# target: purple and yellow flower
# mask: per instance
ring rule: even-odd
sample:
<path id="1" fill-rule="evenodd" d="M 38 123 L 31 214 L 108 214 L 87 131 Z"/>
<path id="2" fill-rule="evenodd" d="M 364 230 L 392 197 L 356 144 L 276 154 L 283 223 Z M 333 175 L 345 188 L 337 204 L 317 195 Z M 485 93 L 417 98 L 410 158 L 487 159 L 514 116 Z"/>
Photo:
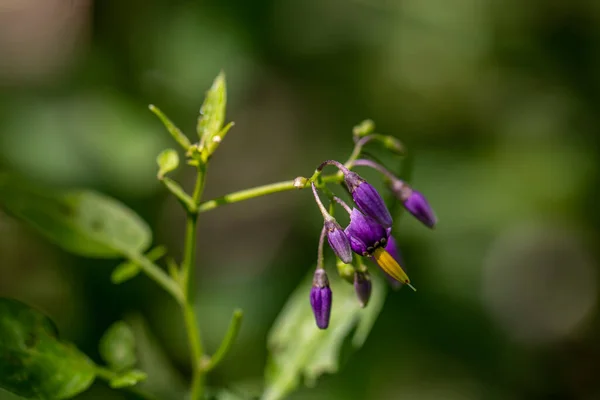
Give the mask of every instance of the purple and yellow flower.
<path id="1" fill-rule="evenodd" d="M 325 329 L 328 327 L 330 318 L 332 302 L 332 292 L 329 285 L 329 281 L 325 270 L 321 268 L 317 268 L 314 274 L 312 288 L 310 294 L 310 301 L 314 316 L 315 316 L 316 325 L 321 329 Z"/>
<path id="2" fill-rule="evenodd" d="M 356 173 L 348 170 L 343 172 L 346 185 L 358 209 L 376 221 L 385 228 L 391 227 L 393 222 L 391 215 L 385 204 L 385 203 L 381 196 L 376 189 Z"/>
<path id="3" fill-rule="evenodd" d="M 411 284 L 407 275 L 397 262 L 385 249 L 388 242 L 389 233 L 384 227 L 375 220 L 365 215 L 356 209 L 352 209 L 350 216 L 350 223 L 345 231 L 350 243 L 351 249 L 356 253 L 362 256 L 370 257 L 389 275 L 398 281 L 407 284 Z"/>

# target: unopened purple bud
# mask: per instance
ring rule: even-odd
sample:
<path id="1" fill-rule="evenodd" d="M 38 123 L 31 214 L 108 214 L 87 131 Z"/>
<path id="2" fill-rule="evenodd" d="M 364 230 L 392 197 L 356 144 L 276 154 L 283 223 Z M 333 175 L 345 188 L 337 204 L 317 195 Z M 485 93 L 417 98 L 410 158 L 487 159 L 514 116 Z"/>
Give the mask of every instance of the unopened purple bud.
<path id="1" fill-rule="evenodd" d="M 393 222 L 391 215 L 385 204 L 385 202 L 375 188 L 354 172 L 348 171 L 344 176 L 346 185 L 357 207 L 366 215 L 374 219 L 378 222 L 385 228 L 391 227 Z"/>
<path id="2" fill-rule="evenodd" d="M 310 294 L 310 301 L 315 319 L 317 325 L 319 329 L 326 329 L 329 324 L 332 302 L 332 292 L 329 286 L 328 278 L 326 272 L 320 268 L 315 271 L 313 279 L 313 283 Z"/>
<path id="3" fill-rule="evenodd" d="M 429 228 L 433 228 L 437 222 L 437 219 L 433 210 L 424 196 L 418 191 L 414 189 L 404 182 L 399 180 L 397 180 L 392 183 L 392 190 L 398 199 L 400 200 L 407 211 Z"/>
<path id="4" fill-rule="evenodd" d="M 372 287 L 371 279 L 368 271 L 362 272 L 357 270 L 354 275 L 354 284 L 355 292 L 359 301 L 360 306 L 363 308 L 367 305 L 371 295 Z"/>
<path id="5" fill-rule="evenodd" d="M 347 264 L 352 263 L 352 252 L 349 240 L 341 226 L 333 219 L 326 219 L 324 223 L 325 225 L 326 233 L 329 245 L 333 250 L 337 257 Z"/>

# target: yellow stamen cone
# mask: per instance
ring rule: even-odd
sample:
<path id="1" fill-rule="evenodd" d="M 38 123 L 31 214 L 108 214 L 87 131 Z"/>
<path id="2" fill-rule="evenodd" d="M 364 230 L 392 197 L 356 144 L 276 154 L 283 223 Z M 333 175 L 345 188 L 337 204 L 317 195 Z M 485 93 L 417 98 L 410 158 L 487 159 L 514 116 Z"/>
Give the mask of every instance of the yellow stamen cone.
<path id="1" fill-rule="evenodd" d="M 386 251 L 382 248 L 378 248 L 373 252 L 373 257 L 379 266 L 389 275 L 398 281 L 407 285 L 416 291 L 416 289 L 410 284 L 410 280 L 408 276 L 393 257 Z"/>

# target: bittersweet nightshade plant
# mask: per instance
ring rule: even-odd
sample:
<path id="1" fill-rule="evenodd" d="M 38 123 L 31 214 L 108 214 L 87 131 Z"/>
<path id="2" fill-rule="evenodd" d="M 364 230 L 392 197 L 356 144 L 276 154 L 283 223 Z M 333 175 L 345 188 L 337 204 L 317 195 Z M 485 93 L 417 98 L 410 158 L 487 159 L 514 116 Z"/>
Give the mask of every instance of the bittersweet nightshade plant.
<path id="1" fill-rule="evenodd" d="M 199 324 L 193 298 L 196 291 L 193 274 L 196 264 L 196 238 L 198 215 L 221 206 L 284 191 L 311 189 L 323 219 L 317 250 L 316 268 L 307 282 L 301 284 L 285 306 L 269 335 L 268 346 L 270 351 L 263 394 L 258 397 L 264 400 L 281 400 L 298 385 L 302 376 L 316 378 L 324 373 L 337 371 L 339 351 L 347 336 L 352 332 L 352 347 L 357 348 L 363 344 L 384 302 L 386 290 L 379 275 L 368 270 L 366 260 L 371 260 L 383 270 L 393 285 L 411 284 L 403 268 L 397 243 L 392 235 L 394 221 L 382 197 L 372 184 L 352 170 L 359 166 L 370 167 L 380 172 L 404 207 L 427 226 L 433 227 L 437 219 L 425 198 L 382 165 L 368 159 L 359 159 L 366 144 L 377 143 L 394 155 L 403 155 L 404 145 L 392 136 L 374 133 L 374 123 L 368 119 L 353 129 L 354 149 L 345 163 L 327 159 L 318 166 L 310 177 L 299 176 L 295 179 L 237 191 L 212 200 L 202 200 L 209 162 L 234 123 L 225 124 L 226 93 L 225 76 L 220 74 L 206 94 L 197 123 L 197 140 L 192 140 L 175 126 L 156 106 L 149 108 L 162 122 L 185 156 L 185 163 L 180 163 L 180 153 L 173 149 L 165 149 L 157 157 L 157 178 L 182 206 L 187 214 L 183 258 L 176 263 L 163 246 L 152 247 L 152 232 L 140 217 L 114 199 L 86 190 L 54 191 L 27 184 L 20 178 L 0 174 L 0 208 L 29 224 L 65 250 L 85 257 L 125 259 L 111 274 L 112 283 L 121 284 L 143 272 L 170 294 L 181 310 L 189 343 L 191 372 L 188 399 L 195 400 L 213 398 L 215 393 L 227 393 L 206 387 L 206 375 L 218 366 L 233 346 L 241 326 L 242 310 L 234 310 L 230 325 L 219 347 L 210 356 L 202 340 L 200 326 L 209 327 L 210 323 Z M 55 327 L 47 317 L 30 307 L 12 299 L 0 299 L 0 387 L 27 398 L 68 399 L 84 391 L 97 379 L 105 380 L 111 388 L 133 391 L 141 398 L 156 398 L 142 383 L 147 377 L 135 354 L 136 333 L 126 322 L 118 321 L 106 331 L 98 349 L 103 363 L 96 363 L 71 345 L 59 339 Z M 170 176 L 181 164 L 191 166 L 196 172 L 195 187 L 189 194 Z M 335 255 L 336 273 L 327 274 L 324 247 L 325 238 Z M 350 206 L 333 192 L 330 187 L 344 188 L 354 204 Z M 340 206 L 349 217 L 334 218 L 336 206 Z M 336 166 L 336 174 L 323 174 L 324 166 Z M 329 200 L 329 207 L 325 207 L 318 194 L 323 193 Z M 339 223 L 347 218 L 349 222 L 345 228 Z"/>

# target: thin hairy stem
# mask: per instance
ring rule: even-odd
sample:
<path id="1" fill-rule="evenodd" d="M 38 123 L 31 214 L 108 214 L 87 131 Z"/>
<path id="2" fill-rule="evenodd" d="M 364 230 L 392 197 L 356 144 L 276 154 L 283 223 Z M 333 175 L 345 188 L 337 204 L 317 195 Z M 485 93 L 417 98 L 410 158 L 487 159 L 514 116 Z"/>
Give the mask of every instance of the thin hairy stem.
<path id="1" fill-rule="evenodd" d="M 346 210 L 348 214 L 352 214 L 352 210 L 348 204 L 338 197 L 337 196 L 333 196 L 333 200 L 339 204 Z"/>
<path id="2" fill-rule="evenodd" d="M 379 163 L 368 159 L 356 159 L 352 164 L 352 166 L 364 166 L 369 167 L 378 171 L 388 179 L 393 181 L 398 179 L 394 174 Z"/>
<path id="3" fill-rule="evenodd" d="M 324 225 L 321 231 L 318 247 L 317 261 L 317 265 L 316 269 L 323 269 L 324 265 L 324 244 L 326 233 L 326 229 L 325 225 Z"/>
<path id="4" fill-rule="evenodd" d="M 323 204 L 318 194 L 316 187 L 316 186 L 313 181 L 311 184 L 312 191 L 316 202 L 318 207 L 322 214 L 324 219 L 331 219 L 331 217 L 327 210 Z"/>

